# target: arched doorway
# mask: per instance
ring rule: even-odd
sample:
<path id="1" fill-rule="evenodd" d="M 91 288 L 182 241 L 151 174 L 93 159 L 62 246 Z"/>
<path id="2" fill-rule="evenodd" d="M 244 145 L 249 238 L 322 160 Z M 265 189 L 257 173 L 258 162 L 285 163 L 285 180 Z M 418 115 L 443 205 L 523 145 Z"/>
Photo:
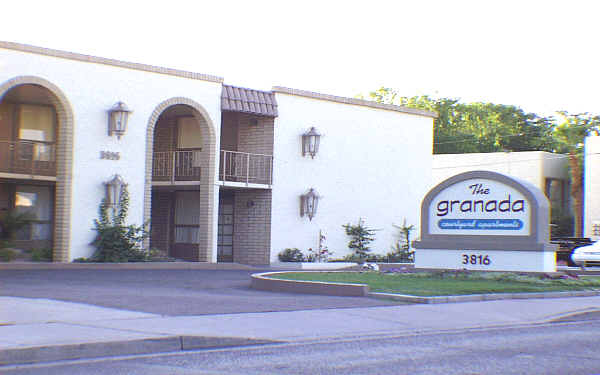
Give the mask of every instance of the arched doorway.
<path id="1" fill-rule="evenodd" d="M 24 249 L 41 248 L 52 248 L 53 262 L 69 262 L 71 191 L 71 185 L 73 117 L 71 107 L 64 94 L 53 84 L 39 77 L 23 76 L 8 81 L 0 86 L 0 212 L 9 213 L 26 213 L 32 221 L 19 231 L 15 243 L 15 247 Z"/>
<path id="2" fill-rule="evenodd" d="M 212 262 L 214 243 L 215 178 L 216 160 L 215 155 L 216 133 L 207 112 L 197 103 L 185 98 L 174 98 L 160 104 L 155 110 L 149 122 L 147 137 L 147 158 L 145 208 L 145 216 L 151 223 L 150 247 L 160 250 L 171 257 L 193 261 Z"/>

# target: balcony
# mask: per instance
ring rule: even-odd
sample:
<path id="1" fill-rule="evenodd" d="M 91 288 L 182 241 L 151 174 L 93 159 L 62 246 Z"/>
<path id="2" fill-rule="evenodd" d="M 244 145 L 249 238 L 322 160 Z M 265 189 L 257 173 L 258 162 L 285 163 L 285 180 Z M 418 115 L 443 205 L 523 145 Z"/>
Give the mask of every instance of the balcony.
<path id="1" fill-rule="evenodd" d="M 238 187 L 249 187 L 264 188 L 272 185 L 272 165 L 273 157 L 269 155 L 258 154 L 221 150 L 220 157 L 220 163 L 219 178 L 222 185 Z M 153 152 L 152 180 L 154 185 L 171 185 L 175 184 L 184 185 L 200 182 L 201 176 L 201 159 L 200 150 L 188 150 L 184 151 L 175 151 Z"/>
<path id="2" fill-rule="evenodd" d="M 25 175 L 29 177 L 41 176 L 50 178 L 40 178 L 43 179 L 53 179 L 56 175 L 56 148 L 54 143 L 22 140 L 18 141 L 14 141 L 0 140 L 0 173 L 11 174 L 9 177 L 20 177 L 15 175 Z"/>
<path id="3" fill-rule="evenodd" d="M 269 155 L 221 150 L 219 177 L 223 185 L 236 186 L 245 186 L 264 187 L 264 185 L 272 186 L 272 175 L 273 157 Z"/>
<path id="4" fill-rule="evenodd" d="M 153 152 L 153 166 L 152 175 L 153 183 L 157 185 L 179 183 L 183 184 L 200 181 L 201 176 L 200 161 L 201 163 L 200 150 L 188 150 L 184 151 Z"/>

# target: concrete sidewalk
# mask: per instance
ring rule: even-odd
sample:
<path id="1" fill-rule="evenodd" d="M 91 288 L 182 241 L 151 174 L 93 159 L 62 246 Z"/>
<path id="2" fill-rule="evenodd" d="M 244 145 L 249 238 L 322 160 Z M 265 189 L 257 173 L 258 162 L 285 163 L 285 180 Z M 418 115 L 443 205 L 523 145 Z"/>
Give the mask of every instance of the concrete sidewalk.
<path id="1" fill-rule="evenodd" d="M 588 297 L 491 301 L 433 305 L 414 305 L 280 312 L 231 314 L 174 317 L 106 308 L 83 304 L 44 299 L 34 299 L 14 297 L 0 297 L 0 365 L 131 354 L 167 352 L 195 349 L 260 344 L 276 342 L 294 342 L 380 335 L 395 335 L 502 326 L 514 326 L 548 322 L 573 314 L 600 312 L 600 297 Z"/>

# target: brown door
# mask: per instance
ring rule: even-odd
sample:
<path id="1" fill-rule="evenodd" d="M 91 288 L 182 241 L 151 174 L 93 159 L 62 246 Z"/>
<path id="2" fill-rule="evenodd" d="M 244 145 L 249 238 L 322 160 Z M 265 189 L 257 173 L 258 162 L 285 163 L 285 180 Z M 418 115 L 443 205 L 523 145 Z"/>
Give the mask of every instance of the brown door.
<path id="1" fill-rule="evenodd" d="M 217 258 L 217 262 L 233 262 L 233 242 L 234 220 L 234 203 L 233 194 L 228 194 L 221 191 L 219 202 L 218 231 L 218 240 L 217 245 L 218 249 Z"/>

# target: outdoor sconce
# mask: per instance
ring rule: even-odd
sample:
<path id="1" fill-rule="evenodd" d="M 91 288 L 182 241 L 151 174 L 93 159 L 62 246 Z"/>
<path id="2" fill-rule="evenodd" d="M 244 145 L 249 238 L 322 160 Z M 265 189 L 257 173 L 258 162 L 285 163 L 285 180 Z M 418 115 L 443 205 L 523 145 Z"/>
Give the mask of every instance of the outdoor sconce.
<path id="1" fill-rule="evenodd" d="M 111 207 L 116 208 L 118 207 L 121 197 L 123 189 L 127 185 L 123 179 L 120 175 L 116 174 L 112 179 L 104 183 L 106 190 L 105 194 L 106 204 Z"/>
<path id="2" fill-rule="evenodd" d="M 312 187 L 306 194 L 301 195 L 301 206 L 300 215 L 301 217 L 308 216 L 310 221 L 315 216 L 317 212 L 318 202 L 320 197 Z"/>
<path id="3" fill-rule="evenodd" d="M 310 155 L 312 159 L 318 152 L 321 134 L 316 131 L 315 127 L 311 127 L 311 129 L 307 132 L 302 135 L 302 152 L 303 156 Z"/>
<path id="4" fill-rule="evenodd" d="M 127 126 L 129 115 L 132 111 L 122 102 L 117 102 L 109 111 L 109 119 L 108 132 L 110 137 L 114 134 L 119 138 L 126 133 Z"/>

